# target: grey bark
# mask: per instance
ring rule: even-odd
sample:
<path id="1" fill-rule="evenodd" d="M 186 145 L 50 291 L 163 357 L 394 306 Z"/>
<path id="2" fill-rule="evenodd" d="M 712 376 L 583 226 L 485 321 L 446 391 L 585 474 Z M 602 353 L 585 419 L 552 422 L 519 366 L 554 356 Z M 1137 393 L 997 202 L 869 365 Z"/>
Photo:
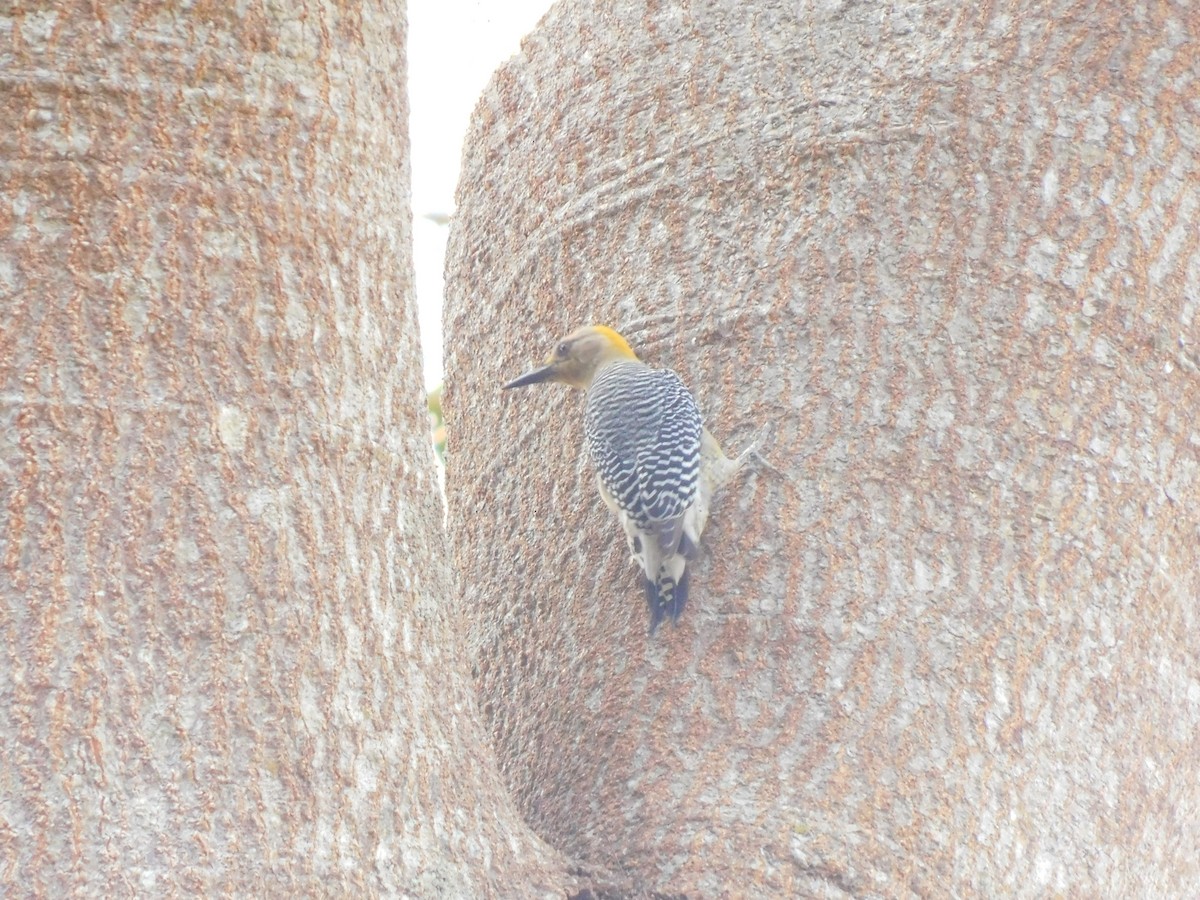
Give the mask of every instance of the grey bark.
<path id="1" fill-rule="evenodd" d="M 11 7 L 0 13 L 0 495 L 0 893 L 10 896 L 411 896 L 562 895 L 559 859 L 527 830 L 507 799 L 479 721 L 450 586 L 442 515 L 423 399 L 412 283 L 403 3 L 277 5 L 85 3 Z"/>
<path id="2" fill-rule="evenodd" d="M 559 3 L 483 95 L 468 140 L 446 271 L 450 527 L 483 703 L 506 779 L 539 835 L 627 888 L 694 895 L 1037 896 L 1187 896 L 1200 882 L 1200 621 L 1200 404 L 1196 320 L 1200 297 L 1200 20 L 1185 2 L 624 4 Z M 557 388 L 500 396 L 499 385 L 548 352 L 558 336 L 589 320 L 617 326 L 647 361 L 677 369 L 697 395 L 711 430 L 735 451 L 767 424 L 769 461 L 718 500 L 683 622 L 648 639 L 640 590 L 618 530 L 598 499 L 583 449 L 580 398 Z"/>

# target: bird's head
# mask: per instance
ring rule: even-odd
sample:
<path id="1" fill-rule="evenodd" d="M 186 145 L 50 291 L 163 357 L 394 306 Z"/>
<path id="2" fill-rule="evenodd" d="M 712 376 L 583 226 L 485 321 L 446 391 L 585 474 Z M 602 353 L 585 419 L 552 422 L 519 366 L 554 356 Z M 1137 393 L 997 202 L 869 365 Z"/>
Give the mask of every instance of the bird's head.
<path id="1" fill-rule="evenodd" d="M 603 325 L 590 325 L 578 329 L 560 340 L 543 366 L 526 373 L 504 385 L 504 389 L 516 388 L 543 382 L 558 382 L 582 389 L 589 387 L 595 375 L 605 364 L 619 359 L 637 360 L 637 356 L 623 337 L 613 329 Z"/>

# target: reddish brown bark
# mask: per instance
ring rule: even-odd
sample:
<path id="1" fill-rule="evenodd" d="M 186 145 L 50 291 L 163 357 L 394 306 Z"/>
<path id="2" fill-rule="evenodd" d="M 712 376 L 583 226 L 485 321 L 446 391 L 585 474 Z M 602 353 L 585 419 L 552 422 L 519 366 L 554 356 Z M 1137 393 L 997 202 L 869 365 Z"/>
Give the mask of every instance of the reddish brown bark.
<path id="1" fill-rule="evenodd" d="M 628 874 L 630 886 L 692 895 L 1184 895 L 1200 882 L 1200 688 L 1196 675 L 1200 554 L 1200 486 L 1196 312 L 1200 303 L 1199 20 L 1186 3 L 800 4 L 603 5 L 569 1 L 558 5 L 483 96 L 469 137 L 448 266 L 447 334 L 450 521 L 484 702 L 505 775 L 537 832 L 562 851 Z M 694 390 L 714 432 L 735 450 L 768 423 L 770 461 L 718 501 L 683 623 L 648 640 L 641 596 L 621 538 L 596 494 L 583 450 L 579 399 L 555 389 L 500 398 L 499 385 L 548 351 L 557 336 L 588 320 L 617 325 L 647 360 L 677 369 Z"/>
<path id="2" fill-rule="evenodd" d="M 558 858 L 527 831 L 506 799 L 477 720 L 471 685 L 457 641 L 436 477 L 425 417 L 412 286 L 403 4 L 79 4 L 0 12 L 0 291 L 5 315 L 0 340 L 0 720 L 0 881 L 23 896 L 273 896 L 562 894 Z"/>

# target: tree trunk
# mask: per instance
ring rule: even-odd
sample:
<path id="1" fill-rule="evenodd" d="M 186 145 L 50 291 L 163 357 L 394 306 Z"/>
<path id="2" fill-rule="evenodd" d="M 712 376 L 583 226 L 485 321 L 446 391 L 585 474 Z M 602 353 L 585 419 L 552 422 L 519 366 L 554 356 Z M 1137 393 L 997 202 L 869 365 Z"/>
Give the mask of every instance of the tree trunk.
<path id="1" fill-rule="evenodd" d="M 271 6 L 81 3 L 0 13 L 5 48 L 0 83 L 0 286 L 5 324 L 0 335 L 0 648 L 0 880 L 17 896 L 535 895 L 563 882 L 556 855 L 527 831 L 506 799 L 477 714 L 456 621 L 421 382 L 411 263 L 403 4 L 312 2 Z"/>
<path id="2" fill-rule="evenodd" d="M 448 264 L 447 357 L 450 523 L 484 704 L 504 773 L 534 829 L 552 845 L 597 867 L 629 872 L 627 887 L 701 895 L 1181 896 L 1200 884 L 1200 620 L 1200 447 L 1196 317 L 1200 296 L 1200 54 L 1200 20 L 1184 2 L 839 4 L 608 5 L 567 0 L 557 6 L 485 93 L 469 135 Z M 715 436 L 737 451 L 765 424 L 767 460 L 718 498 L 682 622 L 649 638 L 640 588 L 618 529 L 598 498 L 582 444 L 581 398 L 555 386 L 500 396 L 499 385 L 548 353 L 558 336 L 589 320 L 617 326 L 647 361 L 676 369 L 693 389 Z"/>

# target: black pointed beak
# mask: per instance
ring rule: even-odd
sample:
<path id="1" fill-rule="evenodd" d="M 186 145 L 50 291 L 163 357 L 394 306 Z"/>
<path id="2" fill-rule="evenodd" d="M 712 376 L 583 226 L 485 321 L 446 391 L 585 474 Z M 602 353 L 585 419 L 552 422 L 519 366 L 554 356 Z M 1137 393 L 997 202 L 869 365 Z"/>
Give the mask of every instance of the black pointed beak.
<path id="1" fill-rule="evenodd" d="M 551 379 L 555 373 L 555 367 L 552 363 L 524 374 L 503 385 L 504 390 L 540 383 Z"/>

